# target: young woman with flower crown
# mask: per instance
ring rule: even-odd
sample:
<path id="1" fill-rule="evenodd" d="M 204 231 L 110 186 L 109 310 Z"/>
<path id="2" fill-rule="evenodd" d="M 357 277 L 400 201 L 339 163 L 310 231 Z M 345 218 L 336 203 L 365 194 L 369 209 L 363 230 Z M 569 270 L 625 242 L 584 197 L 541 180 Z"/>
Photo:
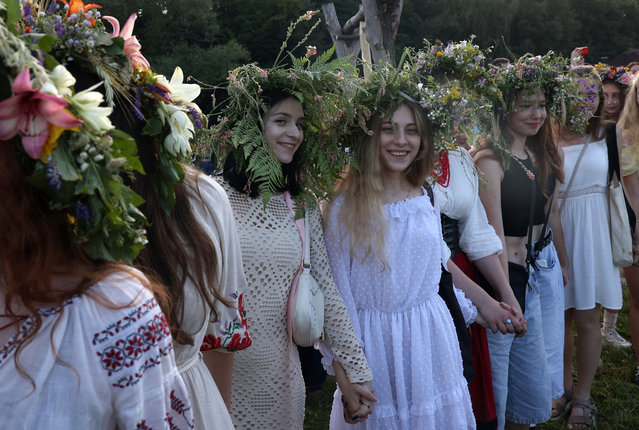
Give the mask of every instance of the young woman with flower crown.
<path id="1" fill-rule="evenodd" d="M 130 71 L 129 82 L 119 82 L 128 92 L 116 100 L 111 120 L 135 139 L 139 156 L 139 167 L 132 176 L 132 188 L 145 199 L 140 209 L 149 223 L 148 243 L 135 260 L 141 271 L 165 284 L 173 306 L 166 309 L 169 327 L 174 338 L 176 362 L 189 394 L 196 427 L 204 429 L 233 429 L 228 409 L 230 402 L 230 386 L 233 352 L 250 345 L 242 307 L 242 295 L 246 282 L 242 271 L 237 234 L 226 195 L 215 181 L 180 163 L 189 152 L 194 123 L 199 123 L 199 108 L 191 102 L 200 92 L 199 86 L 184 83 L 181 69 L 177 67 L 170 81 L 152 72 L 137 43 L 137 49 L 127 54 L 119 69 Z M 101 18 L 97 13 L 94 18 L 101 37 L 105 37 L 104 25 L 107 20 L 114 29 L 111 38 L 120 35 L 118 19 L 107 16 Z M 78 75 L 77 89 L 92 85 L 97 77 L 87 72 Z M 132 13 L 123 27 L 128 38 L 135 39 L 132 33 L 136 15 Z M 166 126 L 149 131 L 147 125 L 155 121 Z M 84 61 L 79 57 L 73 65 Z M 134 100 L 133 104 L 126 104 L 125 100 Z"/>
<path id="2" fill-rule="evenodd" d="M 487 334 L 489 346 L 498 423 L 498 428 L 515 429 L 546 421 L 551 415 L 551 398 L 560 397 L 563 391 L 561 367 L 563 339 L 555 334 L 563 331 L 563 291 L 562 272 L 568 269 L 554 195 L 557 191 L 557 182 L 562 181 L 561 159 L 553 140 L 547 113 L 562 105 L 561 76 L 563 62 L 547 53 L 544 57 L 523 57 L 515 64 L 496 70 L 495 80 L 503 96 L 505 108 L 496 103 L 500 135 L 492 137 L 491 145 L 480 149 L 475 155 L 475 161 L 486 183 L 479 192 L 489 220 L 502 241 L 503 249 L 500 259 L 514 291 L 520 295 L 528 332 L 522 337 Z M 547 221 L 551 231 L 542 232 Z M 558 371 L 549 373 L 549 367 Z M 557 243 L 558 256 L 553 242 Z M 549 344 L 552 339 L 560 341 Z M 544 333 L 549 333 L 547 342 Z"/>
<path id="3" fill-rule="evenodd" d="M 0 102 L 0 192 L 3 202 L 0 211 L 0 344 L 0 423 L 4 429 L 65 428 L 117 429 L 126 428 L 166 428 L 193 429 L 193 418 L 187 390 L 176 368 L 168 323 L 159 307 L 169 304 L 164 288 L 120 261 L 131 261 L 144 243 L 144 218 L 135 206 L 139 203 L 123 180 L 136 161 L 131 155 L 114 162 L 115 156 L 121 155 L 122 134 L 109 123 L 110 108 L 100 106 L 93 117 L 77 104 L 79 97 L 104 102 L 99 92 L 73 92 L 74 78 L 59 64 L 53 73 L 45 70 L 24 41 L 28 36 L 14 37 L 3 20 L 5 4 L 0 2 L 0 60 L 6 73 L 0 79 L 3 94 L 13 94 Z M 65 75 L 66 84 L 55 79 L 54 75 Z"/>
<path id="4" fill-rule="evenodd" d="M 337 70 L 310 73 L 305 67 L 261 69 L 255 65 L 246 65 L 231 72 L 227 90 L 231 101 L 223 113 L 224 118 L 218 126 L 217 143 L 228 145 L 223 175 L 219 180 L 228 195 L 239 234 L 244 268 L 247 278 L 246 305 L 253 343 L 250 349 L 236 353 L 232 381 L 232 418 L 237 429 L 302 429 L 304 417 L 305 389 L 296 346 L 292 340 L 288 322 L 289 298 L 302 256 L 302 241 L 295 221 L 294 206 L 307 212 L 310 237 L 311 274 L 317 281 L 324 295 L 324 325 L 323 350 L 329 354 L 338 384 L 344 392 L 345 402 L 340 414 L 341 419 L 352 423 L 364 421 L 372 411 L 375 398 L 371 391 L 371 370 L 356 337 L 342 298 L 334 283 L 323 240 L 323 231 L 316 199 L 330 189 L 334 177 L 339 171 L 337 160 L 329 157 L 340 156 L 328 123 L 343 116 L 347 99 L 340 91 L 344 74 Z"/>
<path id="5" fill-rule="evenodd" d="M 383 94 L 380 99 L 358 101 L 372 111 L 367 126 L 368 132 L 353 131 L 352 147 L 357 167 L 350 167 L 336 189 L 336 196 L 329 206 L 325 222 L 326 228 L 325 239 L 333 272 L 373 371 L 373 388 L 378 399 L 375 411 L 369 419 L 356 427 L 370 429 L 425 429 L 440 428 L 473 429 L 475 424 L 457 338 L 451 314 L 438 293 L 442 267 L 449 267 L 457 284 L 471 283 L 448 258 L 449 252 L 442 238 L 439 208 L 423 185 L 431 170 L 435 154 L 430 124 L 422 107 L 400 94 L 412 94 L 411 78 L 398 77 L 399 87 L 392 83 L 395 70 L 378 69 L 364 86 L 360 95 Z M 339 418 L 341 413 L 339 389 L 335 394 L 331 418 L 331 429 L 346 428 Z M 477 311 L 458 291 L 461 310 L 470 323 Z"/>
<path id="6" fill-rule="evenodd" d="M 488 221 L 478 194 L 479 186 L 477 170 L 470 155 L 464 148 L 468 143 L 467 129 L 471 127 L 490 128 L 492 124 L 492 110 L 486 96 L 495 89 L 481 59 L 485 57 L 478 47 L 466 41 L 444 45 L 436 45 L 417 52 L 417 69 L 420 74 L 433 77 L 444 84 L 429 100 L 423 100 L 423 105 L 431 108 L 431 114 L 442 111 L 434 143 L 440 150 L 433 176 L 433 189 L 442 214 L 443 237 L 451 251 L 451 259 L 470 279 L 475 279 L 476 275 L 471 261 L 484 277 L 488 279 L 503 300 L 516 305 L 516 301 L 498 257 L 502 250 L 501 241 Z M 474 373 L 469 389 L 478 428 L 486 430 L 496 428 L 497 424 L 489 355 L 485 328 L 475 322 L 468 328 Z M 512 315 L 482 289 L 476 286 L 475 291 L 466 289 L 465 293 L 485 316 L 492 329 L 504 333 L 525 333 L 525 321 L 521 312 Z M 451 88 L 461 88 L 460 99 L 447 104 L 442 102 Z M 437 109 L 437 103 L 443 104 L 442 109 Z M 444 52 L 438 57 L 437 52 Z"/>
<path id="7" fill-rule="evenodd" d="M 565 289 L 566 324 L 564 362 L 564 383 L 571 410 L 567 427 L 579 429 L 593 427 L 596 410 L 591 394 L 591 388 L 600 357 L 602 341 L 599 320 L 601 306 L 611 309 L 621 309 L 622 295 L 619 270 L 613 263 L 609 225 L 608 180 L 608 151 L 600 114 L 603 107 L 601 80 L 592 66 L 578 66 L 570 72 L 573 80 L 578 82 L 584 111 L 588 122 L 584 132 L 575 132 L 560 126 L 558 142 L 564 153 L 564 170 L 566 181 L 572 183 L 569 189 L 567 183 L 560 187 L 561 218 L 567 251 L 571 261 L 570 280 Z M 572 369 L 574 342 L 572 332 L 573 322 L 576 326 L 578 342 L 576 350 L 577 364 L 577 380 L 573 387 Z M 617 141 L 617 150 L 621 153 L 621 142 Z"/>
<path id="8" fill-rule="evenodd" d="M 601 79 L 603 97 L 602 114 L 605 123 L 616 123 L 620 117 L 624 106 L 627 93 L 633 76 L 627 67 L 610 66 L 600 63 L 594 66 Z M 633 346 L 617 332 L 616 327 L 619 310 L 609 309 L 605 308 L 603 314 L 603 323 L 601 328 L 603 345 L 607 345 L 617 348 L 628 348 Z"/>

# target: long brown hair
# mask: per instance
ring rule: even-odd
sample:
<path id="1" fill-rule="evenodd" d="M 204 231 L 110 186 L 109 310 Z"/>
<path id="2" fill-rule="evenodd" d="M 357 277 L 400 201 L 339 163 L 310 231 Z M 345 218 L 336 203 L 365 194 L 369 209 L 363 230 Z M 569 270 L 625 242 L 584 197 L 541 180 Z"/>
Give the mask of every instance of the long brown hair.
<path id="1" fill-rule="evenodd" d="M 4 306 L 6 315 L 16 316 L 16 309 L 25 307 L 34 319 L 34 328 L 18 346 L 14 358 L 18 372 L 34 383 L 21 367 L 19 361 L 19 353 L 39 332 L 43 321 L 37 309 L 43 306 L 61 305 L 71 297 L 87 293 L 89 288 L 115 271 L 127 271 L 126 267 L 112 262 L 91 260 L 82 247 L 74 242 L 66 215 L 50 209 L 48 198 L 29 184 L 18 161 L 18 138 L 0 143 L 0 194 L 2 201 L 0 208 L 0 286 L 5 292 Z M 169 309 L 166 295 L 160 285 L 140 279 L 155 295 L 163 309 Z M 53 282 L 59 275 L 78 280 L 62 289 L 54 289 Z M 109 306 L 109 298 L 92 296 L 96 301 Z"/>
<path id="2" fill-rule="evenodd" d="M 184 308 L 184 287 L 187 279 L 192 281 L 202 299 L 212 310 L 211 318 L 215 320 L 217 316 L 214 304 L 219 301 L 229 306 L 229 301 L 221 296 L 217 283 L 217 272 L 218 264 L 215 247 L 202 227 L 196 220 L 191 207 L 192 198 L 203 200 L 198 184 L 199 171 L 187 169 L 184 183 L 173 184 L 176 200 L 175 204 L 170 213 L 165 213 L 160 204 L 160 194 L 155 180 L 161 173 L 157 170 L 158 142 L 155 138 L 141 134 L 139 124 L 133 124 L 117 110 L 114 114 L 114 122 L 131 134 L 136 139 L 140 160 L 147 175 L 137 174 L 131 187 L 146 200 L 141 209 L 151 225 L 147 228 L 148 243 L 135 261 L 143 272 L 160 280 L 166 287 L 172 303 L 171 309 L 165 312 L 171 328 L 172 335 L 178 343 L 193 345 L 193 333 L 186 333 L 182 326 L 182 319 L 189 310 Z"/>

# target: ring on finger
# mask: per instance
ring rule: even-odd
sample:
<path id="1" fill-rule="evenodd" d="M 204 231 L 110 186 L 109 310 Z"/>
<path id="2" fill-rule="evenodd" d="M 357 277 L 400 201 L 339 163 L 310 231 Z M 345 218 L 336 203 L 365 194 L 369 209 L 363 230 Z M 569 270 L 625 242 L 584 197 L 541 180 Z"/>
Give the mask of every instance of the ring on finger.
<path id="1" fill-rule="evenodd" d="M 506 321 L 505 319 L 505 324 L 512 324 L 512 321 L 509 317 Z"/>

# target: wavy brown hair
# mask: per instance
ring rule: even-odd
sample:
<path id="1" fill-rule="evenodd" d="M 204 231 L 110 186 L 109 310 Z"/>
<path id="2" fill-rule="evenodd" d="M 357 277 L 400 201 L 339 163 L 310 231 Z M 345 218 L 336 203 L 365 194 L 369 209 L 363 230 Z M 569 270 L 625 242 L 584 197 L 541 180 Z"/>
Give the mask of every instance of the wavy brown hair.
<path id="1" fill-rule="evenodd" d="M 115 125 L 131 134 L 136 141 L 140 160 L 146 174 L 137 173 L 131 187 L 146 200 L 141 209 L 151 225 L 147 229 L 147 237 L 149 242 L 139 255 L 135 262 L 144 273 L 160 280 L 166 287 L 172 303 L 171 309 L 165 312 L 170 325 L 173 338 L 179 343 L 193 345 L 193 333 L 184 332 L 182 321 L 183 317 L 189 310 L 185 309 L 184 288 L 187 279 L 192 282 L 201 298 L 211 308 L 211 319 L 217 319 L 214 303 L 220 300 L 226 307 L 230 305 L 229 301 L 221 296 L 217 282 L 217 273 L 218 265 L 216 249 L 206 232 L 195 218 L 191 206 L 192 199 L 203 200 L 198 183 L 199 170 L 185 168 L 185 181 L 173 185 L 176 199 L 175 204 L 170 213 L 165 213 L 160 204 L 160 193 L 155 179 L 161 175 L 157 168 L 158 147 L 159 143 L 156 138 L 140 133 L 141 125 L 126 116 L 122 111 L 116 110 L 112 118 Z"/>
<path id="2" fill-rule="evenodd" d="M 363 262 L 372 254 L 385 268 L 387 264 L 384 251 L 386 224 L 384 217 L 382 195 L 383 191 L 382 176 L 382 167 L 380 161 L 380 138 L 381 124 L 386 119 L 374 114 L 369 121 L 368 128 L 374 132 L 371 136 L 364 135 L 362 141 L 358 143 L 355 156 L 359 168 L 349 167 L 344 178 L 336 187 L 336 193 L 344 193 L 344 202 L 338 215 L 345 226 L 352 239 L 350 252 L 352 257 L 359 258 L 355 253 L 359 250 L 363 250 Z M 403 102 L 410 108 L 414 115 L 418 132 L 421 137 L 421 142 L 419 152 L 406 171 L 407 178 L 412 185 L 422 186 L 432 169 L 435 155 L 432 132 L 424 110 L 418 104 L 408 101 Z"/>
<path id="3" fill-rule="evenodd" d="M 39 332 L 43 321 L 37 309 L 46 306 L 62 305 L 73 296 L 86 294 L 106 306 L 118 308 L 123 305 L 111 303 L 108 297 L 93 295 L 88 289 L 115 271 L 127 271 L 126 266 L 100 260 L 92 261 L 82 247 L 74 242 L 66 215 L 50 209 L 48 198 L 28 183 L 17 157 L 26 157 L 16 149 L 20 143 L 16 137 L 10 141 L 0 143 L 0 195 L 3 201 L 0 207 L 0 288 L 5 292 L 4 305 L 6 316 L 18 318 L 17 309 L 26 308 L 29 315 L 35 319 L 34 329 L 19 345 L 14 356 L 15 365 L 19 373 L 34 383 L 19 363 L 19 353 Z M 162 309 L 170 309 L 163 287 L 156 283 L 142 279 L 133 272 L 129 271 L 132 276 L 137 278 L 154 293 Z M 60 278 L 75 280 L 59 289 L 54 288 L 54 280 Z"/>

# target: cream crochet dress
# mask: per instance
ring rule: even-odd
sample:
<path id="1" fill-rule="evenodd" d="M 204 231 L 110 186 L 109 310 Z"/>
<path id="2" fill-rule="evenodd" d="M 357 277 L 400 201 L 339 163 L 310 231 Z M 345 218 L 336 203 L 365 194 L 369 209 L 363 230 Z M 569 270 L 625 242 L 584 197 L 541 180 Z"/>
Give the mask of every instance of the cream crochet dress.
<path id="1" fill-rule="evenodd" d="M 274 195 L 265 209 L 261 198 L 251 198 L 235 190 L 220 178 L 220 182 L 227 191 L 236 222 L 241 245 L 243 265 L 248 284 L 245 294 L 245 306 L 249 330 L 253 343 L 245 350 L 236 352 L 233 371 L 231 416 L 237 429 L 301 429 L 303 424 L 305 391 L 297 350 L 287 330 L 287 308 L 292 279 L 298 269 L 302 255 L 300 235 L 282 194 Z M 322 288 L 325 299 L 325 341 L 344 368 L 351 383 L 372 380 L 372 373 L 354 332 L 353 326 L 341 296 L 333 280 L 323 238 L 323 232 L 319 210 L 311 210 L 309 214 L 312 274 Z"/>

